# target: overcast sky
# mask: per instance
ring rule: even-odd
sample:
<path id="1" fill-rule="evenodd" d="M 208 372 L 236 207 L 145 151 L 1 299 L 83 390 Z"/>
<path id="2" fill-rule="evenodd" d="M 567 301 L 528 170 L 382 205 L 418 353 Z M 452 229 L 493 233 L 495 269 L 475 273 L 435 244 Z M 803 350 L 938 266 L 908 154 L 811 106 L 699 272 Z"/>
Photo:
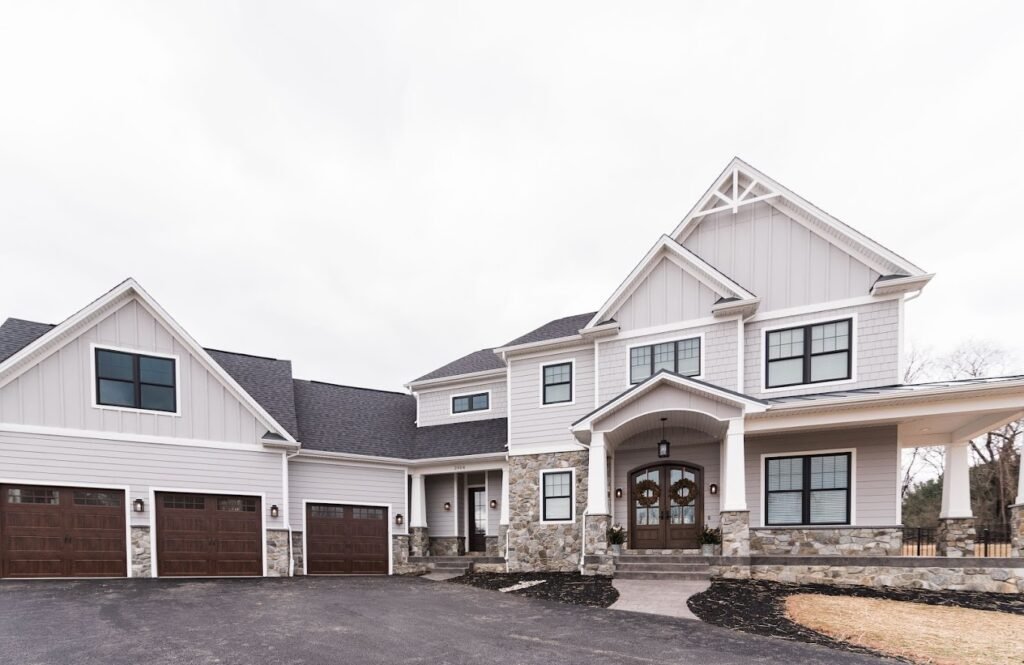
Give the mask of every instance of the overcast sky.
<path id="1" fill-rule="evenodd" d="M 973 335 L 1024 352 L 1022 168 L 1024 149 L 1024 3 L 807 3 L 295 2 L 52 3 L 6 1 L 0 12 L 0 315 L 57 323 L 126 277 L 133 276 L 204 346 L 292 359 L 298 377 L 392 389 L 468 351 L 501 344 L 552 318 L 597 309 L 661 234 L 669 232 L 735 154 L 838 217 L 939 276 L 908 308 L 908 340 L 940 349 Z"/>

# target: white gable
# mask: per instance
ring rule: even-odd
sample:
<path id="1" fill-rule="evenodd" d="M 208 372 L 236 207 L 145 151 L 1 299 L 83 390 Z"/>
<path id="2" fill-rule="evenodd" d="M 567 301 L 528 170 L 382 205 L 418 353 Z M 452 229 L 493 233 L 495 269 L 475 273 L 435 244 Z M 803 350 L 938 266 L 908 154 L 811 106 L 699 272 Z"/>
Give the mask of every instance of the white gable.
<path id="1" fill-rule="evenodd" d="M 131 285 L 119 293 L 112 292 L 96 303 L 103 306 L 80 319 L 76 315 L 2 364 L 0 374 L 0 423 L 210 441 L 258 444 L 267 430 L 287 435 L 196 343 L 174 329 L 174 324 L 147 302 Z M 95 405 L 93 359 L 96 346 L 175 357 L 178 375 L 178 415 L 122 409 L 101 408 Z"/>
<path id="2" fill-rule="evenodd" d="M 618 309 L 613 311 L 610 317 L 618 321 L 623 330 L 657 326 L 675 322 L 712 316 L 712 307 L 720 296 L 688 272 L 667 258 L 662 258 L 638 285 Z"/>

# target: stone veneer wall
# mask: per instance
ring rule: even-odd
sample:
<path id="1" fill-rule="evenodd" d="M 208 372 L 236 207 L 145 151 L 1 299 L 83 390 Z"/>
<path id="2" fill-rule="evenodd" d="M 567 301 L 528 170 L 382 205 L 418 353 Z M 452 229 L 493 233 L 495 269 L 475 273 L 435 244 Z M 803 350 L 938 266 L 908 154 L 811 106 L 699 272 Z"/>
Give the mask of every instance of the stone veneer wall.
<path id="1" fill-rule="evenodd" d="M 1011 514 L 1011 556 L 1016 557 L 1024 557 L 1024 504 L 1011 506 L 1010 510 Z"/>
<path id="2" fill-rule="evenodd" d="M 449 537 L 429 537 L 429 556 L 459 556 L 462 552 L 462 548 L 463 538 L 454 536 Z"/>
<path id="3" fill-rule="evenodd" d="M 588 451 L 515 456 L 509 457 L 509 544 L 507 557 L 509 572 L 550 571 L 574 571 L 579 569 L 583 539 L 582 522 L 587 500 Z M 570 523 L 540 524 L 540 470 L 565 469 L 575 468 L 575 519 Z"/>
<path id="4" fill-rule="evenodd" d="M 938 556 L 955 557 L 973 557 L 975 552 L 976 535 L 973 518 L 949 518 L 940 520 L 936 532 L 936 552 Z"/>
<path id="5" fill-rule="evenodd" d="M 837 558 L 834 563 L 818 558 L 812 562 L 780 562 L 781 557 L 771 557 L 772 562 L 759 562 L 755 556 L 750 565 L 732 564 L 720 559 L 710 566 L 712 577 L 725 578 L 743 578 L 745 568 L 751 578 L 798 584 L 821 584 L 842 586 L 896 587 L 942 590 L 962 590 L 1007 593 L 1024 593 L 1024 561 L 1019 566 L 1010 559 L 979 559 L 975 562 L 956 565 L 942 558 L 889 558 L 884 565 L 879 565 L 882 559 L 874 557 Z"/>
<path id="6" fill-rule="evenodd" d="M 720 516 L 720 525 L 722 541 L 722 556 L 744 557 L 750 555 L 750 542 L 749 511 L 721 511 Z"/>
<path id="7" fill-rule="evenodd" d="M 152 576 L 152 556 L 150 534 L 150 527 L 146 526 L 132 526 L 130 531 L 131 535 L 132 569 L 132 576 L 137 577 L 144 578 Z"/>
<path id="8" fill-rule="evenodd" d="M 299 531 L 292 531 L 292 557 L 294 564 L 294 575 L 305 575 L 304 571 L 303 532 Z"/>
<path id="9" fill-rule="evenodd" d="M 777 527 L 756 527 L 750 529 L 750 554 L 755 555 L 848 556 L 899 556 L 902 545 L 902 527 L 839 527 L 817 528 Z"/>
<path id="10" fill-rule="evenodd" d="M 615 561 L 613 556 L 609 554 L 609 547 L 607 537 L 607 532 L 611 522 L 610 515 L 587 515 L 585 523 L 585 548 L 586 554 L 582 570 L 582 575 L 610 575 L 614 573 Z"/>
<path id="11" fill-rule="evenodd" d="M 285 530 L 274 530 L 268 529 L 266 533 L 267 547 L 267 575 L 275 577 L 290 577 L 291 561 L 291 554 L 289 544 L 289 532 Z"/>
<path id="12" fill-rule="evenodd" d="M 429 532 L 427 527 L 412 527 L 410 530 L 410 556 L 429 556 Z"/>
<path id="13" fill-rule="evenodd" d="M 489 536 L 485 537 L 485 552 L 486 556 L 502 556 L 501 549 L 499 545 L 499 536 Z"/>

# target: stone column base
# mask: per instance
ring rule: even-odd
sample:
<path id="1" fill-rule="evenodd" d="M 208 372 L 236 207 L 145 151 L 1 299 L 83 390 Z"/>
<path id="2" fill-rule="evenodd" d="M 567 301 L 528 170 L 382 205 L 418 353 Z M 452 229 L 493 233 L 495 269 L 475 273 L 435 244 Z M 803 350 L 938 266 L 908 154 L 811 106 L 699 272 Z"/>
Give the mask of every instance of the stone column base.
<path id="1" fill-rule="evenodd" d="M 750 540 L 749 511 L 720 511 L 720 526 L 722 538 L 722 556 L 729 557 L 748 557 L 750 553 Z"/>
<path id="2" fill-rule="evenodd" d="M 291 555 L 289 539 L 289 532 L 285 530 L 274 530 L 268 529 L 266 533 L 267 547 L 267 575 L 273 577 L 287 577 L 291 575 Z"/>
<path id="3" fill-rule="evenodd" d="M 936 534 L 936 552 L 938 556 L 955 557 L 975 557 L 975 549 L 976 535 L 973 518 L 940 518 Z"/>
<path id="4" fill-rule="evenodd" d="M 1011 557 L 1024 557 L 1024 504 L 1018 504 L 1010 507 L 1011 521 L 1010 519 L 1011 537 Z"/>
<path id="5" fill-rule="evenodd" d="M 146 526 L 131 526 L 131 547 L 132 557 L 131 564 L 132 572 L 131 570 L 132 577 L 139 578 L 147 578 L 152 576 L 152 558 L 150 534 L 150 527 Z"/>
<path id="6" fill-rule="evenodd" d="M 294 576 L 305 575 L 304 565 L 303 540 L 303 532 L 299 531 L 292 531 L 292 558 L 294 565 Z"/>
<path id="7" fill-rule="evenodd" d="M 419 557 L 429 556 L 429 540 L 428 529 L 425 527 L 410 527 L 410 556 Z"/>

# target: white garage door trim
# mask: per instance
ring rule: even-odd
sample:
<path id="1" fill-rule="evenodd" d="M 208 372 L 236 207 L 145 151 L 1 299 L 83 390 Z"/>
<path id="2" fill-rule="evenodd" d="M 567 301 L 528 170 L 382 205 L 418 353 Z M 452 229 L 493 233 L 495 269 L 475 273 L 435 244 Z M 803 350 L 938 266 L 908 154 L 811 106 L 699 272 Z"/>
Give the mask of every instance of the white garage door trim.
<path id="1" fill-rule="evenodd" d="M 387 512 L 388 536 L 388 575 L 393 575 L 393 525 L 391 504 L 366 502 L 310 499 L 302 499 L 303 528 L 302 535 L 303 574 L 307 576 L 308 560 L 307 536 L 308 526 L 306 518 L 308 504 L 320 504 L 385 508 Z"/>

